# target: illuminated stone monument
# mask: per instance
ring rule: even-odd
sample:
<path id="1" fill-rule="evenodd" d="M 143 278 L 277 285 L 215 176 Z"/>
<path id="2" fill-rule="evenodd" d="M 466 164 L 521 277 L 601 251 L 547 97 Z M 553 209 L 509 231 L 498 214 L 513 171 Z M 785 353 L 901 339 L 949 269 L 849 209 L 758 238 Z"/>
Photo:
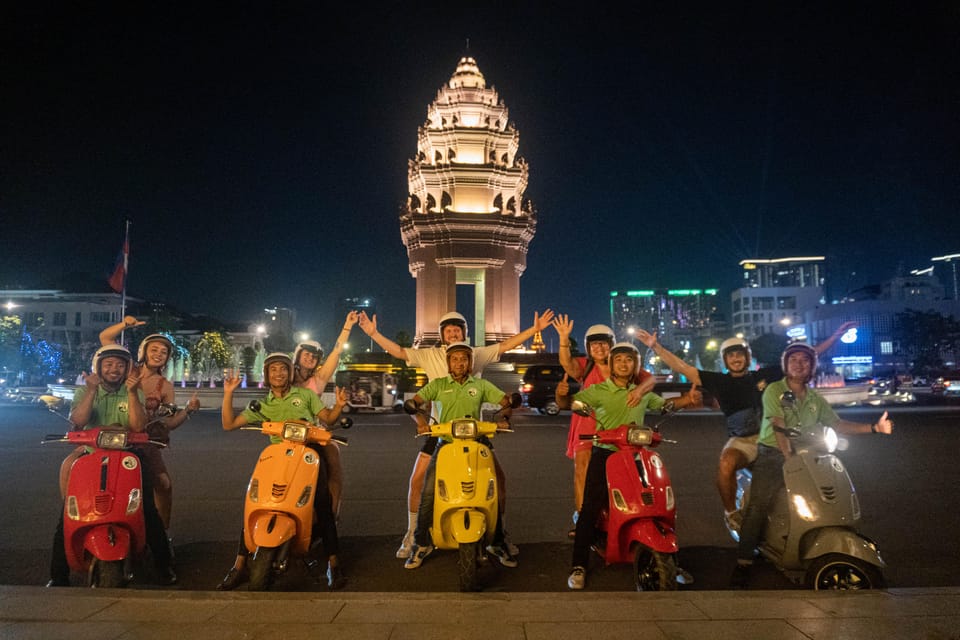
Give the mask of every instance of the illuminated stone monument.
<path id="1" fill-rule="evenodd" d="M 519 133 L 508 120 L 508 110 L 493 87 L 489 88 L 473 57 L 462 57 L 448 83 L 439 90 L 435 100 L 428 106 L 426 122 L 419 128 L 417 157 L 408 162 L 409 197 L 400 218 L 402 240 L 408 251 L 410 273 L 416 280 L 416 321 L 415 346 L 433 344 L 438 338 L 438 321 L 445 312 L 456 310 L 457 285 L 472 285 L 475 315 L 470 320 L 472 343 L 480 345 L 509 337 L 521 331 L 519 312 L 519 279 L 525 269 L 529 242 L 535 234 L 536 213 L 531 202 L 522 198 L 528 181 L 528 165 L 518 154 Z"/>

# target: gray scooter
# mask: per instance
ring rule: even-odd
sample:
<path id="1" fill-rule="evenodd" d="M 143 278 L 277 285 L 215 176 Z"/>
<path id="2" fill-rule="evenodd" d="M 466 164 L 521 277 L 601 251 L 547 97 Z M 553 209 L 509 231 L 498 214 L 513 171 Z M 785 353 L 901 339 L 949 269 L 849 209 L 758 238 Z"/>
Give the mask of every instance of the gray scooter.
<path id="1" fill-rule="evenodd" d="M 857 494 L 846 468 L 832 452 L 845 448 L 846 442 L 839 439 L 832 428 L 820 425 L 812 428 L 801 429 L 794 405 L 796 396 L 788 390 L 780 399 L 788 425 L 794 421 L 798 426 L 785 429 L 795 455 L 786 460 L 783 469 L 786 490 L 779 493 L 768 515 L 767 524 L 758 550 L 791 580 L 817 590 L 853 590 L 885 587 L 882 570 L 885 565 L 876 543 L 859 533 L 861 511 Z M 749 467 L 738 471 L 737 508 L 745 511 L 749 499 L 751 476 Z M 739 542 L 738 531 L 728 528 L 731 536 Z"/>

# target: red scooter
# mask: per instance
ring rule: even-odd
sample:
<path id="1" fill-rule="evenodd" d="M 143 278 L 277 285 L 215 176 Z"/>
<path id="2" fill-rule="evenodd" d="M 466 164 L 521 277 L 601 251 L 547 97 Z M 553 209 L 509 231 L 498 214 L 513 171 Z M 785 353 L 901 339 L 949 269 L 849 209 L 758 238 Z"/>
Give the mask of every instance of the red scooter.
<path id="1" fill-rule="evenodd" d="M 66 556 L 71 570 L 85 573 L 90 587 L 115 588 L 124 586 L 132 572 L 132 560 L 142 557 L 146 541 L 146 531 L 142 501 L 143 497 L 140 459 L 128 449 L 151 442 L 146 432 L 137 433 L 108 427 L 97 428 L 47 436 L 43 442 L 68 442 L 73 445 L 93 447 L 93 452 L 80 457 L 73 463 L 64 504 L 63 521 Z"/>
<path id="2" fill-rule="evenodd" d="M 581 439 L 617 446 L 618 450 L 607 459 L 606 468 L 609 501 L 606 509 L 602 510 L 597 526 L 607 543 L 597 550 L 604 558 L 606 564 L 633 563 L 635 584 L 638 591 L 663 590 L 677 590 L 677 569 L 675 558 L 678 548 L 675 530 L 675 497 L 667 470 L 663 461 L 653 450 L 662 442 L 667 442 L 656 428 L 633 425 L 623 425 L 615 429 L 580 435 Z M 589 415 L 593 412 L 587 405 L 574 401 L 574 410 L 581 415 Z"/>

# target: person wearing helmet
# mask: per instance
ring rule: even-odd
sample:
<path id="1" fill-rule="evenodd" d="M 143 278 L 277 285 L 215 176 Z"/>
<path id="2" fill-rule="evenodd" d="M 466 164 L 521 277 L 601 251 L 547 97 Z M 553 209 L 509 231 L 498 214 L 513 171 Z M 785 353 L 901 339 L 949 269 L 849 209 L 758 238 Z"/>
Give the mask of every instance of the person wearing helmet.
<path id="1" fill-rule="evenodd" d="M 609 355 L 615 341 L 614 331 L 609 327 L 601 324 L 591 325 L 584 334 L 584 347 L 587 353 L 586 357 L 572 357 L 570 337 L 574 322 L 565 314 L 558 314 L 552 323 L 559 336 L 559 360 L 568 378 L 578 381 L 583 390 L 610 377 Z M 583 499 L 586 474 L 593 448 L 591 441 L 579 439 L 580 434 L 593 433 L 596 429 L 596 420 L 591 416 L 580 416 L 573 413 L 568 432 L 566 455 L 574 461 L 574 523 L 576 523 Z M 638 367 L 634 388 L 629 393 L 631 406 L 636 406 L 647 392 L 652 390 L 655 380 L 650 373 Z M 678 408 L 696 403 L 698 398 L 695 394 L 678 400 Z M 574 537 L 575 529 L 571 529 L 568 535 Z"/>
<path id="2" fill-rule="evenodd" d="M 596 410 L 597 419 L 595 431 L 614 429 L 625 424 L 642 424 L 647 410 L 660 410 L 667 404 L 664 399 L 648 390 L 641 397 L 638 403 L 632 404 L 629 400 L 630 392 L 642 387 L 635 383 L 640 366 L 639 352 L 633 344 L 626 342 L 618 342 L 607 349 L 609 374 L 606 380 L 590 385 L 576 393 L 572 398 L 585 402 Z M 583 496 L 575 531 L 571 573 L 568 579 L 568 588 L 578 590 L 584 588 L 591 544 L 593 540 L 595 524 L 602 509 L 607 505 L 608 499 L 606 473 L 606 462 L 610 455 L 617 450 L 615 446 L 588 441 L 594 449 L 590 457 L 586 473 Z M 570 408 L 569 386 L 566 375 L 556 388 L 556 400 L 562 409 Z"/>
<path id="3" fill-rule="evenodd" d="M 504 427 L 510 426 L 508 420 L 511 413 L 510 400 L 502 391 L 488 381 L 471 375 L 474 349 L 467 342 L 459 341 L 447 345 L 445 356 L 448 364 L 448 374 L 441 378 L 436 378 L 420 389 L 412 400 L 418 406 L 443 398 L 439 411 L 438 422 L 445 422 L 469 416 L 479 417 L 484 403 L 499 404 L 502 409 L 500 416 Z M 443 443 L 435 447 L 429 459 L 425 476 L 414 535 L 414 544 L 403 566 L 407 569 L 417 569 L 423 561 L 434 549 L 430 539 L 430 528 L 433 516 L 436 456 Z M 487 547 L 487 551 L 496 556 L 503 566 L 516 567 L 518 563 L 506 547 L 502 524 L 502 518 L 498 518 L 493 543 Z M 417 413 L 418 431 L 422 433 L 430 429 L 423 415 Z M 501 473 L 497 470 L 498 487 L 504 487 Z M 486 445 L 492 449 L 492 443 Z"/>
<path id="4" fill-rule="evenodd" d="M 758 456 L 752 467 L 750 497 L 740 530 L 737 564 L 731 577 L 731 587 L 746 588 L 749 583 L 750 573 L 756 548 L 760 542 L 771 505 L 784 488 L 783 466 L 786 459 L 793 455 L 790 442 L 785 432 L 787 426 L 813 427 L 820 425 L 833 427 L 838 433 L 849 435 L 876 433 L 891 435 L 894 424 L 885 411 L 875 424 L 858 423 L 840 419 L 827 401 L 808 385 L 816 373 L 818 361 L 818 350 L 808 344 L 796 342 L 788 345 L 782 353 L 781 362 L 784 377 L 768 385 L 762 393 L 763 419 L 758 438 Z M 793 392 L 795 400 L 792 407 L 785 407 L 780 400 L 787 391 Z"/>
<path id="5" fill-rule="evenodd" d="M 444 346 L 455 342 L 468 341 L 468 327 L 465 317 L 454 311 L 444 314 L 439 323 L 441 346 L 415 349 L 402 347 L 378 332 L 377 316 L 368 317 L 365 311 L 360 311 L 359 322 L 361 329 L 386 352 L 410 366 L 418 367 L 424 371 L 429 381 L 445 377 L 448 371 Z M 413 543 L 418 510 L 427 466 L 437 445 L 437 439 L 426 438 L 415 461 L 408 485 L 408 519 L 406 532 L 396 553 L 396 558 L 405 559 L 409 557 Z M 535 313 L 533 325 L 522 332 L 500 343 L 473 348 L 472 375 L 479 376 L 486 365 L 498 361 L 503 353 L 519 346 L 550 325 L 553 315 L 552 310 L 548 309 L 541 314 Z M 507 545 L 514 556 L 519 551 L 507 540 Z"/>
<path id="6" fill-rule="evenodd" d="M 749 343 L 741 337 L 729 338 L 721 343 L 720 354 L 727 373 L 699 370 L 663 347 L 657 340 L 657 334 L 640 329 L 636 334 L 637 338 L 657 355 L 663 363 L 695 385 L 704 388 L 712 394 L 724 415 L 728 438 L 721 452 L 716 477 L 716 484 L 724 510 L 724 518 L 728 527 L 738 531 L 744 515 L 736 509 L 737 471 L 753 463 L 758 454 L 757 444 L 762 414 L 761 394 L 767 386 L 783 377 L 783 369 L 776 365 L 755 369 L 751 368 L 752 355 Z M 826 352 L 854 323 L 845 323 L 826 340 L 813 348 L 818 353 Z"/>
<path id="7" fill-rule="evenodd" d="M 108 425 L 121 426 L 135 432 L 142 432 L 146 427 L 148 420 L 143 404 L 144 399 L 139 372 L 133 367 L 131 354 L 124 346 L 113 344 L 99 347 L 92 358 L 90 374 L 84 376 L 84 384 L 75 390 L 69 418 L 76 430 Z M 175 584 L 177 578 L 170 564 L 170 550 L 162 523 L 153 498 L 149 461 L 143 456 L 141 448 L 133 452 L 141 458 L 143 470 L 142 479 L 143 505 L 147 539 L 155 564 L 159 585 Z M 69 586 L 69 571 L 64 546 L 62 509 L 54 538 L 51 560 L 51 579 L 47 586 Z M 65 495 L 69 480 L 69 469 L 76 458 L 87 453 L 81 446 L 71 454 L 61 467 L 61 493 Z"/>
<path id="8" fill-rule="evenodd" d="M 319 396 L 310 389 L 293 385 L 294 365 L 292 358 L 286 353 L 273 352 L 264 359 L 263 376 L 269 387 L 268 395 L 260 401 L 260 415 L 246 408 L 238 416 L 232 406 L 233 396 L 241 381 L 237 372 L 233 372 L 224 379 L 224 393 L 221 411 L 222 429 L 232 431 L 250 423 L 262 420 L 261 415 L 272 421 L 297 420 L 307 420 L 330 424 L 337 420 L 347 400 L 344 390 L 337 387 L 335 405 L 327 408 Z M 326 473 L 320 473 L 313 497 L 317 523 L 314 530 L 323 543 L 323 548 L 327 554 L 327 576 L 328 586 L 331 590 L 342 588 L 346 582 L 339 564 L 339 542 L 335 517 L 332 510 L 330 492 L 326 485 Z M 235 562 L 216 590 L 232 590 L 244 580 L 247 551 L 242 530 Z M 271 436 L 271 442 L 276 443 L 281 441 L 280 437 Z"/>
<path id="9" fill-rule="evenodd" d="M 169 432 L 175 430 L 200 408 L 199 396 L 195 392 L 186 406 L 178 409 L 173 415 L 157 418 L 156 413 L 160 405 L 175 405 L 175 394 L 172 382 L 165 377 L 164 373 L 174 353 L 175 345 L 170 337 L 161 333 L 154 333 L 143 338 L 138 347 L 136 360 L 142 380 L 141 386 L 145 394 L 145 407 L 152 439 L 169 445 Z M 143 450 L 143 455 L 148 458 L 148 467 L 153 475 L 152 479 L 157 507 L 166 529 L 170 527 L 172 508 L 172 481 L 162 455 L 163 448 L 155 445 L 147 445 Z M 101 345 L 113 345 L 124 330 L 142 326 L 146 323 L 131 316 L 125 316 L 123 321 L 104 329 L 100 334 Z"/>
<path id="10" fill-rule="evenodd" d="M 311 340 L 305 341 L 296 345 L 293 356 L 294 371 L 293 386 L 306 388 L 321 396 L 339 364 L 339 358 L 353 326 L 357 323 L 358 315 L 357 311 L 350 311 L 347 315 L 342 329 L 329 355 L 323 360 L 324 352 L 319 342 Z M 336 443 L 331 441 L 328 445 L 320 448 L 328 473 L 328 486 L 331 496 L 333 514 L 339 515 L 343 483 L 343 471 L 339 447 Z"/>

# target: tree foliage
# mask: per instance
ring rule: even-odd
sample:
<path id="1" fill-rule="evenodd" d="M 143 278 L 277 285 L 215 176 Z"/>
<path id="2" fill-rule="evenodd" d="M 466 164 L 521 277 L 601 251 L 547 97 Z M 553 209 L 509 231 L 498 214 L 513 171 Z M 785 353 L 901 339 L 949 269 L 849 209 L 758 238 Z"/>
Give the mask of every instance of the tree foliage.
<path id="1" fill-rule="evenodd" d="M 201 373 L 203 378 L 215 379 L 223 369 L 237 365 L 233 362 L 234 352 L 228 335 L 218 331 L 204 332 L 202 337 L 194 344 L 190 354 L 191 360 L 196 371 Z"/>

